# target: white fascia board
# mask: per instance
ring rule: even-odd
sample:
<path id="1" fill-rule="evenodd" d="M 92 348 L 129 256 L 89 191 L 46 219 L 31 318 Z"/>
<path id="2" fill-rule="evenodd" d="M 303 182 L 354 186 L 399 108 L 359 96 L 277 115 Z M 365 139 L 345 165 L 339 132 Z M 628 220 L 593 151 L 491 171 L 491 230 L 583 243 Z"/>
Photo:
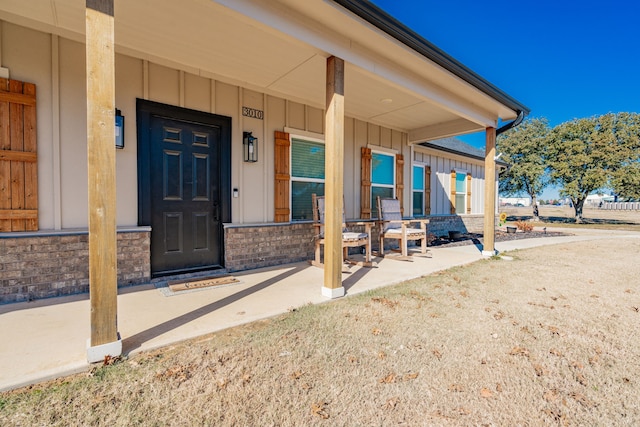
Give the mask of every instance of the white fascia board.
<path id="1" fill-rule="evenodd" d="M 268 27 L 273 34 L 283 33 L 307 45 L 311 45 L 327 56 L 334 55 L 353 65 L 369 72 L 373 75 L 401 90 L 417 95 L 423 99 L 461 117 L 485 127 L 494 126 L 497 119 L 495 115 L 442 89 L 407 71 L 398 70 L 396 65 L 386 63 L 382 56 L 357 44 L 348 38 L 340 36 L 334 32 L 329 32 L 316 22 L 303 15 L 295 15 L 295 20 L 292 12 L 283 8 L 277 1 L 263 2 L 258 2 L 250 0 L 213 0 L 218 3 L 238 13 L 261 23 Z M 362 25 L 356 20 L 353 25 Z"/>

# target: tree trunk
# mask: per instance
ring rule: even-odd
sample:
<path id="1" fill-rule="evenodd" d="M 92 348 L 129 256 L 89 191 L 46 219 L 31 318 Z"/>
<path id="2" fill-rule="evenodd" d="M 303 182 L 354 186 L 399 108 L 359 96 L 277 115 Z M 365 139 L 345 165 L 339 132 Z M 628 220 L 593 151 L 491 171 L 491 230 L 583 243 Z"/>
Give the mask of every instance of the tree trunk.
<path id="1" fill-rule="evenodd" d="M 537 197 L 534 193 L 533 195 L 531 195 L 532 200 L 533 216 L 533 221 L 539 221 L 539 213 L 537 201 Z"/>
<path id="2" fill-rule="evenodd" d="M 580 198 L 576 200 L 572 198 L 571 200 L 574 206 L 576 223 L 581 223 L 583 218 L 583 208 L 585 200 L 585 198 Z"/>

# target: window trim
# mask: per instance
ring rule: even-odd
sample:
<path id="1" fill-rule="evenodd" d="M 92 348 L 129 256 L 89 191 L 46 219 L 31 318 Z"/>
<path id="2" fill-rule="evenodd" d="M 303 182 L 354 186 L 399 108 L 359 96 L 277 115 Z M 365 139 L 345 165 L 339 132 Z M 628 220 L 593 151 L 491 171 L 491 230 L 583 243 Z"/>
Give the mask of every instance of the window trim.
<path id="1" fill-rule="evenodd" d="M 461 194 L 464 195 L 464 208 L 462 213 L 458 213 L 458 206 L 456 202 L 455 207 L 456 212 L 455 215 L 466 215 L 468 210 L 467 201 L 467 195 L 469 191 L 467 179 L 468 171 L 469 170 L 457 168 L 453 168 L 456 173 L 456 189 L 454 197 L 456 197 Z M 464 183 L 465 187 L 464 192 L 457 192 L 457 180 L 458 174 L 464 175 Z"/>
<path id="2" fill-rule="evenodd" d="M 374 199 L 374 188 L 392 188 L 392 198 L 396 198 L 397 172 L 397 155 L 398 153 L 394 150 L 386 150 L 382 147 L 377 147 L 375 148 L 371 148 L 371 174 L 370 178 L 371 186 L 371 205 L 372 217 L 374 212 L 377 208 L 376 202 Z M 392 165 L 393 169 L 392 173 L 393 183 L 391 184 L 375 184 L 373 179 L 374 169 L 373 159 L 376 154 L 388 156 L 392 158 Z"/>
<path id="3" fill-rule="evenodd" d="M 425 212 L 426 198 L 426 190 L 425 186 L 426 176 L 426 169 L 427 165 L 420 163 L 413 163 L 411 171 L 412 172 L 411 177 L 411 208 L 412 216 L 414 215 L 415 207 L 413 204 L 414 201 L 413 196 L 415 192 L 421 192 L 423 196 L 420 216 L 422 217 L 426 216 Z M 418 167 L 418 168 L 422 169 L 422 180 L 423 190 L 416 190 L 414 187 L 415 184 L 414 167 Z"/>
<path id="4" fill-rule="evenodd" d="M 326 184 L 326 174 L 324 179 L 315 178 L 299 177 L 294 176 L 293 171 L 293 149 L 294 139 L 308 142 L 322 144 L 325 148 L 325 156 L 326 154 L 326 144 L 324 139 L 313 136 L 309 133 L 305 132 L 304 135 L 299 133 L 295 134 L 289 133 L 290 148 L 289 153 L 290 176 L 289 183 L 289 201 L 290 207 L 289 222 L 302 222 L 310 220 L 298 219 L 293 219 L 293 182 L 305 182 Z M 326 167 L 323 164 L 323 169 Z"/>

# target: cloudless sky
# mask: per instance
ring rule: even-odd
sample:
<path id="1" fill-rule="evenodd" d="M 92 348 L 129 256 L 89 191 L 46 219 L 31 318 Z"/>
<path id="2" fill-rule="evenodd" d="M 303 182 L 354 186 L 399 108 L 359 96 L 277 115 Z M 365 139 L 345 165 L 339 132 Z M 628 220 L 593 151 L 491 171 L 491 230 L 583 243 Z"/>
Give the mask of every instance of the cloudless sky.
<path id="1" fill-rule="evenodd" d="M 536 0 L 524 2 L 499 0 L 495 1 L 471 0 L 372 0 L 376 5 L 478 74 L 531 109 L 530 117 L 546 117 L 552 127 L 575 118 L 589 117 L 610 112 L 640 112 L 640 1 L 634 0 Z M 484 148 L 484 133 L 461 137 L 465 142 L 480 148 Z"/>

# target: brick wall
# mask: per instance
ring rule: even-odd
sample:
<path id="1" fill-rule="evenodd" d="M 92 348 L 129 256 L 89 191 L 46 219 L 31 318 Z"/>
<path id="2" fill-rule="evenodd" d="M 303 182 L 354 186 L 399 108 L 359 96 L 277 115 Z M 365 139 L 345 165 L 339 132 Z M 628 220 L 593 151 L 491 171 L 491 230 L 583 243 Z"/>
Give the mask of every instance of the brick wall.
<path id="1" fill-rule="evenodd" d="M 225 265 L 227 270 L 231 272 L 309 260 L 314 258 L 314 228 L 311 223 L 284 223 L 277 224 L 242 226 L 228 226 L 225 230 Z M 437 236 L 448 236 L 448 230 L 454 230 L 464 232 L 483 233 L 484 219 L 482 215 L 467 215 L 463 216 L 447 215 L 429 217 L 430 222 L 427 226 L 428 232 Z M 378 228 L 376 223 L 372 229 L 372 249 L 377 250 L 379 246 Z M 398 249 L 398 244 L 397 240 L 385 239 L 385 249 Z M 349 228 L 353 231 L 364 231 L 364 226 Z M 353 254 L 359 248 L 349 248 Z M 410 241 L 409 247 L 419 243 Z"/>
<path id="2" fill-rule="evenodd" d="M 448 236 L 448 231 L 459 231 L 465 233 L 483 233 L 484 223 L 484 219 L 483 215 L 466 215 L 462 216 L 452 215 L 446 215 L 442 216 L 429 216 L 430 222 L 427 226 L 428 228 L 428 232 L 438 237 L 441 236 Z"/>
<path id="3" fill-rule="evenodd" d="M 85 292 L 89 291 L 88 252 L 88 235 L 86 231 L 79 232 L 47 233 L 4 234 L 0 236 L 0 303 L 16 302 Z M 150 281 L 150 230 L 117 231 L 118 286 L 123 286 L 143 283 Z"/>
<path id="4" fill-rule="evenodd" d="M 88 266 L 88 236 L 86 231 L 71 233 L 8 233 L 0 235 L 0 303 L 16 302 L 85 292 L 89 291 Z M 244 226 L 225 226 L 225 268 L 231 272 L 309 260 L 313 259 L 314 237 L 314 228 L 311 223 L 287 223 Z M 117 235 L 118 253 L 118 287 L 150 282 L 150 230 L 138 228 L 130 230 L 119 230 Z M 428 232 L 437 236 L 446 235 L 450 229 L 465 232 L 483 232 L 483 215 L 478 215 L 463 216 L 431 216 Z M 378 231 L 375 225 L 372 231 L 372 245 L 375 250 L 378 246 Z M 397 247 L 397 241 L 387 240 L 385 246 Z M 351 247 L 351 251 L 359 250 Z"/>
<path id="5" fill-rule="evenodd" d="M 278 224 L 259 225 L 249 226 L 229 226 L 225 228 L 225 266 L 228 271 L 236 271 L 278 265 L 312 259 L 314 244 L 314 226 L 310 223 Z"/>

